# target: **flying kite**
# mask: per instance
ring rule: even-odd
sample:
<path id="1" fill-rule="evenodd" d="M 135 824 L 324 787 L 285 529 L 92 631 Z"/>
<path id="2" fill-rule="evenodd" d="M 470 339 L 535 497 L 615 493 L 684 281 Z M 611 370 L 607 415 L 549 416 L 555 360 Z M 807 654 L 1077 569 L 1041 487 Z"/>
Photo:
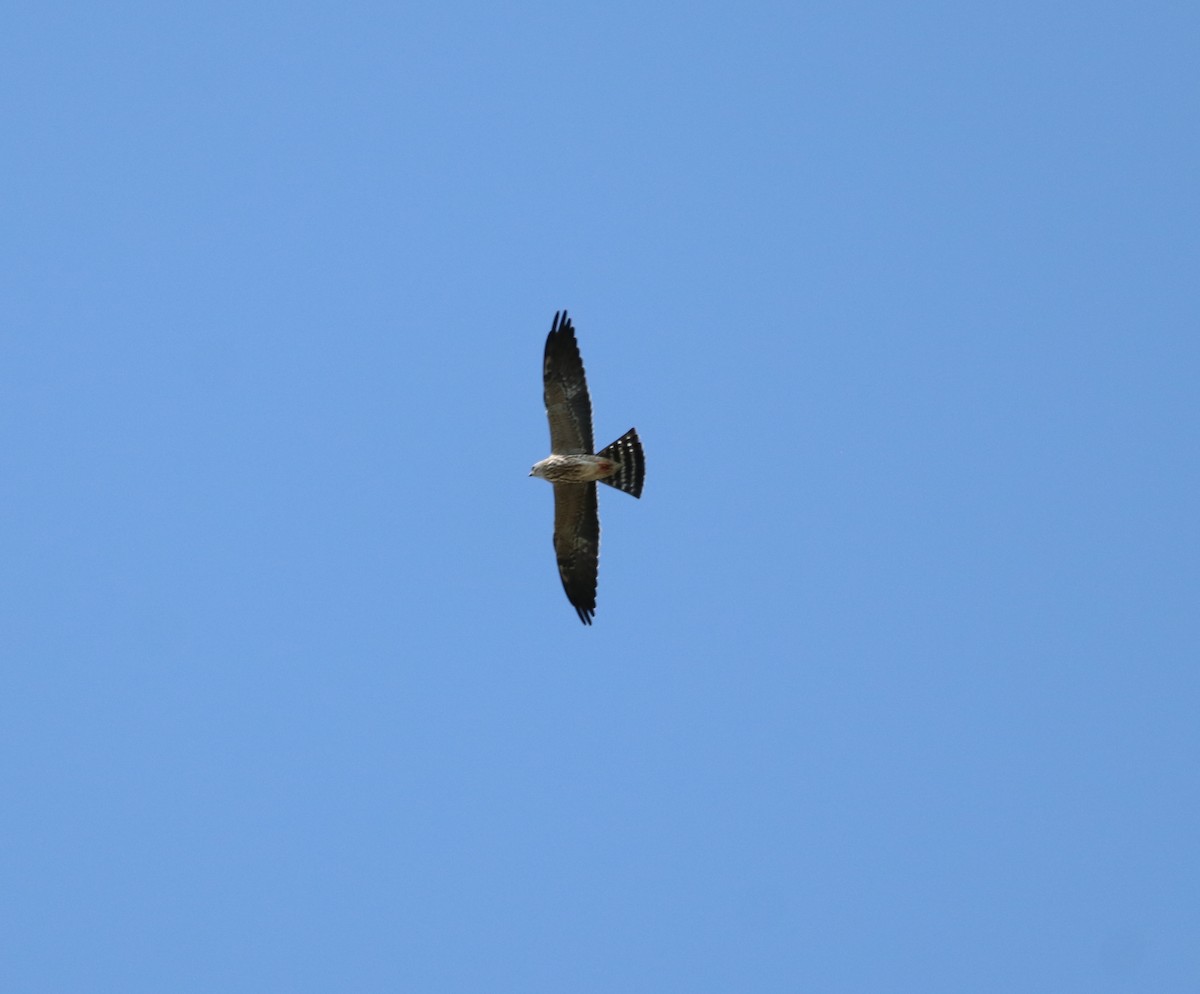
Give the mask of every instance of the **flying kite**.
<path id="1" fill-rule="evenodd" d="M 600 532 L 596 482 L 601 482 L 639 498 L 643 487 L 645 467 L 643 449 L 634 428 L 595 455 L 591 404 L 583 365 L 571 320 L 565 311 L 556 314 L 545 345 L 543 372 L 545 405 L 550 428 L 551 455 L 533 466 L 529 475 L 547 480 L 554 486 L 555 520 L 553 539 L 559 572 L 567 596 L 584 625 L 590 625 L 595 612 Z"/>

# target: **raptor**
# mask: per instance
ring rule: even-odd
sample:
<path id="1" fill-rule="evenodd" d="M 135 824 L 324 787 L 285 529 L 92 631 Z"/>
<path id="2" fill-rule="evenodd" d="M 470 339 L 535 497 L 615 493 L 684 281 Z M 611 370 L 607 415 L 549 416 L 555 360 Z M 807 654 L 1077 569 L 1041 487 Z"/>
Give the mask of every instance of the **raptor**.
<path id="1" fill-rule="evenodd" d="M 594 452 L 591 402 L 573 325 L 565 310 L 556 313 L 545 346 L 543 368 L 544 399 L 550 431 L 551 454 L 533 466 L 529 475 L 550 481 L 554 489 L 555 521 L 553 540 L 559 572 L 566 595 L 583 623 L 590 626 L 595 615 L 600 531 L 596 483 L 603 483 L 640 499 L 646 470 L 642 446 L 634 427 L 598 453 Z"/>

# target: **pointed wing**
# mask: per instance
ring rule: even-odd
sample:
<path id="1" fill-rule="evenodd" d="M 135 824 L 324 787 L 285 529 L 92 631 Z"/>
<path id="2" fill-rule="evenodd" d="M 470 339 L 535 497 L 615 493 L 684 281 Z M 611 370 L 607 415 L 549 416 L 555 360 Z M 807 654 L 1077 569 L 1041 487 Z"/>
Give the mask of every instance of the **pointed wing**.
<path id="1" fill-rule="evenodd" d="M 554 483 L 555 513 L 554 544 L 560 575 L 566 595 L 584 624 L 590 625 L 595 612 L 598 569 L 599 527 L 596 483 Z"/>
<path id="2" fill-rule="evenodd" d="M 591 404 L 582 361 L 570 319 L 564 311 L 556 314 L 546 342 L 544 357 L 544 398 L 550 429 L 552 454 L 594 454 Z"/>

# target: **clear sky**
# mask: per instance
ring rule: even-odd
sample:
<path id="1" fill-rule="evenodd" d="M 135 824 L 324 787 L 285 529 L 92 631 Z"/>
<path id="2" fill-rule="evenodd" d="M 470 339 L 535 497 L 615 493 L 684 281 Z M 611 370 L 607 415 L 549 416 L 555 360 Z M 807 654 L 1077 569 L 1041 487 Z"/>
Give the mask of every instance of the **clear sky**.
<path id="1" fill-rule="evenodd" d="M 1168 992 L 1200 990 L 1200 305 L 1199 11 L 1194 3 L 239 3 L 10 4 L 0 35 L 3 171 L 0 193 L 0 989 L 15 992 Z M 562 594 L 551 546 L 552 489 L 526 474 L 548 451 L 539 364 L 554 311 L 569 307 L 589 373 L 600 445 L 637 426 L 649 467 L 642 501 L 605 488 L 598 614 L 585 629 Z"/>

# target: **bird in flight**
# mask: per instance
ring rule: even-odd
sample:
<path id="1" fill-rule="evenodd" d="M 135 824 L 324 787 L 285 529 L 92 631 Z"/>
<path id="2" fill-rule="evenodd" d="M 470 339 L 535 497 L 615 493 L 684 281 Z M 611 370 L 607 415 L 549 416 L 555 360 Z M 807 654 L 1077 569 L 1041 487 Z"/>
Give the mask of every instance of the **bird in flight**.
<path id="1" fill-rule="evenodd" d="M 596 482 L 601 482 L 640 499 L 645 473 L 644 455 L 636 429 L 632 429 L 597 454 L 594 450 L 591 404 L 583 365 L 572 323 L 565 310 L 556 314 L 546 341 L 543 366 L 544 398 L 551 435 L 551 455 L 534 465 L 529 475 L 547 480 L 554 486 L 555 522 L 553 537 L 559 572 L 567 596 L 584 625 L 590 625 L 595 612 L 600 528 L 598 515 Z"/>

